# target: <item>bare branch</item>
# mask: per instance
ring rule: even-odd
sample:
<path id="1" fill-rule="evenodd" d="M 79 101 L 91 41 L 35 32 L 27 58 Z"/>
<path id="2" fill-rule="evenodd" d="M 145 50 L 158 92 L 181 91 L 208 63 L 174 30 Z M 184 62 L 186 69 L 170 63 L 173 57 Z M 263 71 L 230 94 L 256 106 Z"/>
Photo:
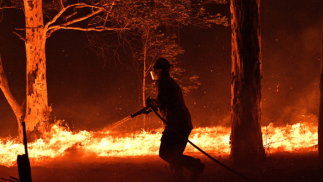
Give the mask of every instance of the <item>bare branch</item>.
<path id="1" fill-rule="evenodd" d="M 20 39 L 24 41 L 25 43 L 26 41 L 26 39 L 16 32 L 14 30 L 13 33 L 17 35 L 19 38 Z"/>
<path id="2" fill-rule="evenodd" d="M 117 31 L 125 30 L 129 28 L 109 28 L 105 27 L 101 28 L 89 28 L 73 27 L 65 27 L 61 26 L 60 29 L 68 29 L 73 30 L 88 31 L 96 31 L 98 32 L 110 30 Z"/>
<path id="3" fill-rule="evenodd" d="M 54 32 L 60 29 L 61 28 L 54 28 L 50 30 L 51 31 L 46 32 L 46 38 L 49 38 L 53 32 Z"/>
<path id="4" fill-rule="evenodd" d="M 71 30 L 88 31 L 94 31 L 98 32 L 107 31 L 121 31 L 129 29 L 127 28 L 109 28 L 105 27 L 97 28 L 93 27 L 89 28 L 73 27 L 67 27 L 59 25 L 55 25 L 57 26 L 50 27 L 50 31 L 48 32 L 46 38 L 50 37 L 52 33 L 60 29 Z"/>
<path id="5" fill-rule="evenodd" d="M 104 10 L 104 8 L 100 8 L 96 6 L 89 5 L 84 3 L 75 3 L 77 4 L 72 4 L 65 7 L 61 9 L 58 13 L 51 21 L 47 22 L 47 23 L 44 28 L 45 28 L 46 31 L 48 31 L 48 27 L 57 21 L 58 18 L 61 17 L 62 14 L 68 9 L 73 7 L 82 8 L 86 7 L 87 8 L 92 8 L 101 9 L 101 11 L 100 12 Z"/>
<path id="6" fill-rule="evenodd" d="M 60 5 L 63 10 L 64 7 L 63 0 L 60 0 Z"/>
<path id="7" fill-rule="evenodd" d="M 14 6 L 10 6 L 8 7 L 0 7 L 0 10 L 5 9 L 13 9 L 18 8 Z"/>
<path id="8" fill-rule="evenodd" d="M 78 13 L 79 12 L 75 11 L 71 14 L 66 16 L 65 19 L 66 20 L 67 20 Z"/>
<path id="9" fill-rule="evenodd" d="M 74 20 L 70 21 L 66 23 L 62 24 L 62 26 L 67 26 L 72 24 L 75 23 L 85 20 L 95 15 L 104 11 L 104 9 L 100 9 L 96 11 L 95 11 L 88 15 Z"/>

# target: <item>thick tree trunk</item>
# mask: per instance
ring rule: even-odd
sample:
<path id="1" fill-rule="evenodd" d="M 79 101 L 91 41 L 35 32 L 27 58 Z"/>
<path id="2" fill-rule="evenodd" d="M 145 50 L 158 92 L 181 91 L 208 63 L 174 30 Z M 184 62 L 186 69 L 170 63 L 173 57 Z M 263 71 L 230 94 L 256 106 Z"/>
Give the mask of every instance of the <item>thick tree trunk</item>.
<path id="1" fill-rule="evenodd" d="M 41 131 L 42 129 L 41 127 L 43 123 L 46 123 L 49 117 L 48 115 L 49 113 L 47 93 L 46 70 L 45 44 L 46 40 L 46 35 L 44 32 L 43 16 L 42 7 L 42 0 L 24 0 L 24 6 L 26 29 L 26 42 L 25 40 L 27 63 L 27 88 L 26 117 L 25 119 L 27 132 L 32 131 L 36 128 Z"/>
<path id="2" fill-rule="evenodd" d="M 322 39 L 321 56 L 321 67 L 320 84 L 320 100 L 319 113 L 318 130 L 318 151 L 319 157 L 322 161 L 323 159 L 323 27 L 322 30 Z"/>
<path id="3" fill-rule="evenodd" d="M 264 151 L 260 124 L 261 118 L 261 67 L 261 54 L 260 49 L 261 45 L 260 32 L 260 11 L 259 13 L 260 0 L 231 0 L 231 7 L 232 45 L 232 71 L 231 78 L 231 120 L 232 124 L 231 137 L 231 152 L 230 156 L 234 163 L 240 165 L 247 164 L 253 164 L 264 157 Z"/>
<path id="4" fill-rule="evenodd" d="M 23 114 L 23 110 L 22 106 L 20 106 L 10 91 L 8 82 L 5 74 L 3 68 L 1 58 L 0 56 L 0 89 L 1 89 L 9 104 L 14 112 L 17 119 L 18 125 L 18 136 L 20 141 L 22 142 L 23 140 L 23 132 L 22 128 Z"/>

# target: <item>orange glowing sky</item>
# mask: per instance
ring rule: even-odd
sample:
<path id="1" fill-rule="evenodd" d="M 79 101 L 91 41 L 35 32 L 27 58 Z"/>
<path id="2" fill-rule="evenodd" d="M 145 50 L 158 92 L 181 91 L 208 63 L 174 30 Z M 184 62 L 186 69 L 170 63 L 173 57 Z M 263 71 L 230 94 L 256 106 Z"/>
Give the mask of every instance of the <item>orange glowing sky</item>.
<path id="1" fill-rule="evenodd" d="M 271 123 L 278 125 L 292 124 L 300 122 L 316 122 L 318 111 L 318 91 L 320 60 L 321 28 L 323 21 L 322 9 L 323 2 L 314 0 L 294 2 L 293 0 L 279 1 L 261 0 L 261 24 L 263 69 L 262 92 L 262 126 Z M 47 67 L 49 103 L 53 108 L 53 117 L 66 120 L 70 125 L 72 130 L 88 130 L 99 131 L 104 127 L 123 118 L 140 109 L 141 105 L 140 91 L 141 87 L 139 78 L 124 65 L 112 59 L 105 60 L 94 52 L 89 45 L 87 38 L 93 35 L 75 31 L 57 31 L 47 41 Z M 231 59 L 230 55 L 231 39 L 230 27 L 214 26 L 213 28 L 204 30 L 191 28 L 183 28 L 180 32 L 180 45 L 186 50 L 185 54 L 178 57 L 179 65 L 187 70 L 187 75 L 199 75 L 201 84 L 200 88 L 189 93 L 185 97 L 186 103 L 191 112 L 194 125 L 203 127 L 208 126 L 230 126 L 230 79 Z M 0 51 L 6 74 L 13 94 L 21 104 L 25 98 L 25 63 L 24 44 L 17 36 L 11 33 L 17 28 L 24 27 L 24 19 L 21 11 L 15 11 L 11 12 L 6 10 L 0 25 Z M 17 134 L 17 128 L 16 119 L 9 105 L 2 94 L 0 94 L 0 118 L 1 122 L 0 137 L 14 136 Z M 212 7 L 230 18 L 229 4 Z M 109 33 L 101 36 L 112 43 L 116 40 L 115 35 Z M 141 128 L 140 123 L 132 122 L 132 127 Z M 159 128 L 161 124 L 155 123 L 154 128 Z M 129 57 L 124 56 L 122 61 L 127 61 Z"/>

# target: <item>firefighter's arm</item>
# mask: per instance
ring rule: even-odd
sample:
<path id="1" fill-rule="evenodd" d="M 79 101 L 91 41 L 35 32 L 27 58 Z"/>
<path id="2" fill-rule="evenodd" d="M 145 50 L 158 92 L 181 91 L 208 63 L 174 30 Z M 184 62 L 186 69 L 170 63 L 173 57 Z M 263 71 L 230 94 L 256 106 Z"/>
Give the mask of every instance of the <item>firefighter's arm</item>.
<path id="1" fill-rule="evenodd" d="M 158 108 L 159 106 L 159 105 L 156 99 L 151 99 L 149 96 L 146 100 L 146 105 L 147 107 Z"/>
<path id="2" fill-rule="evenodd" d="M 168 94 L 166 93 L 165 92 L 165 86 L 159 81 L 158 80 L 155 84 L 155 87 L 156 91 L 155 91 L 157 94 L 157 98 L 155 99 L 151 99 L 149 96 L 146 100 L 146 105 L 149 107 L 157 108 L 161 107 L 164 103 L 163 102 L 164 100 L 168 100 L 164 97 Z"/>

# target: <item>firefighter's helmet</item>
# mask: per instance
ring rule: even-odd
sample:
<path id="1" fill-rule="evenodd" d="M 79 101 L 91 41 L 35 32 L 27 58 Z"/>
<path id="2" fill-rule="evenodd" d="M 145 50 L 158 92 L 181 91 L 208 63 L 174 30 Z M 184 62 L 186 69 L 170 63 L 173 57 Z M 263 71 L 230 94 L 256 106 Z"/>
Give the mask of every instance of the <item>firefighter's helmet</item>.
<path id="1" fill-rule="evenodd" d="M 170 64 L 168 60 L 164 58 L 159 58 L 155 63 L 153 67 L 155 69 L 168 69 L 172 66 L 174 65 Z"/>

